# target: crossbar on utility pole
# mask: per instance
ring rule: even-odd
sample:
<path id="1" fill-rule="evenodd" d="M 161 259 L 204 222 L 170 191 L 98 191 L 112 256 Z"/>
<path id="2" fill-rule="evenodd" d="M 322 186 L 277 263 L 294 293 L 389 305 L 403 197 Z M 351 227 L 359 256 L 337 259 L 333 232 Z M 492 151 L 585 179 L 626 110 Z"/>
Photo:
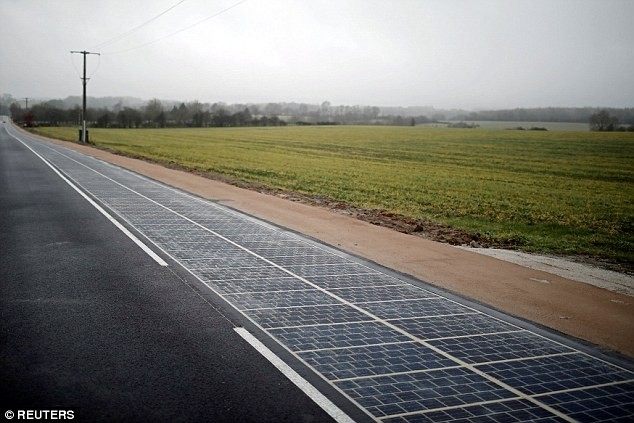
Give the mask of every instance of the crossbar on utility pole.
<path id="1" fill-rule="evenodd" d="M 88 79 L 86 76 L 86 55 L 91 54 L 100 55 L 100 53 L 89 52 L 84 50 L 85 51 L 72 51 L 69 53 L 73 54 L 77 53 L 83 55 L 83 78 L 81 78 L 83 83 L 82 113 L 82 133 L 81 140 L 84 144 L 87 142 L 86 123 L 86 87 Z"/>

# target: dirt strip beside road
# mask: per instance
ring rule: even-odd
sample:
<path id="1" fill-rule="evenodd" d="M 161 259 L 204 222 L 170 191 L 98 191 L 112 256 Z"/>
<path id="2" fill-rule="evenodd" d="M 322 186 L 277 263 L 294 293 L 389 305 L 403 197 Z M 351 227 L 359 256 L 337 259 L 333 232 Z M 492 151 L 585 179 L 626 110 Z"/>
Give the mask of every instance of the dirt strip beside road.
<path id="1" fill-rule="evenodd" d="M 378 226 L 327 210 L 240 188 L 182 171 L 174 170 L 140 160 L 116 155 L 90 147 L 66 142 L 52 141 L 124 167 L 157 180 L 320 240 L 330 245 L 430 283 L 512 315 L 531 321 L 634 358 L 634 297 L 621 294 L 538 270 L 534 270 L 509 262 Z"/>

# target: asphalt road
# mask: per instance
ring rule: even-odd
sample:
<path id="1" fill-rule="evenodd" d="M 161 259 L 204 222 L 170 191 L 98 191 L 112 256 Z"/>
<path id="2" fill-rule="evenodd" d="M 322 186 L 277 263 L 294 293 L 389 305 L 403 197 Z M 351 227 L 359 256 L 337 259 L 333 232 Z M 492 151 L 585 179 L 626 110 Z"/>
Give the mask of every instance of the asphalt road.
<path id="1" fill-rule="evenodd" d="M 84 421 L 329 421 L 330 417 L 235 332 L 236 323 L 229 320 L 175 266 L 163 267 L 154 261 L 30 151 L 0 127 L 0 399 L 2 410 L 23 408 L 36 409 L 75 407 Z"/>

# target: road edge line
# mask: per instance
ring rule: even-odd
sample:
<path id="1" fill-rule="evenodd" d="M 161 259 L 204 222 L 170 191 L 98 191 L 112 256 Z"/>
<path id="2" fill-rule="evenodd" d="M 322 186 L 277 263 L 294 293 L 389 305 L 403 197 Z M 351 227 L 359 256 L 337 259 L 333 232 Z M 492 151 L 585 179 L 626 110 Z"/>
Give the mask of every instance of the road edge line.
<path id="1" fill-rule="evenodd" d="M 314 387 L 260 341 L 246 329 L 242 327 L 237 327 L 233 329 L 239 335 L 257 351 L 271 363 L 285 376 L 320 407 L 336 421 L 340 423 L 355 423 L 352 419 Z"/>

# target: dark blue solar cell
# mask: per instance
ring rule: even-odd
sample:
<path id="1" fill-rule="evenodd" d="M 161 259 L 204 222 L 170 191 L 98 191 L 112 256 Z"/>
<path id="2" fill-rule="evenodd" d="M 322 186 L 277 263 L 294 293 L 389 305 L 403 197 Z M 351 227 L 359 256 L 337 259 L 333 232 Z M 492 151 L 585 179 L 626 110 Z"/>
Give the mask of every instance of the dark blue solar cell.
<path id="1" fill-rule="evenodd" d="M 574 351 L 570 348 L 526 331 L 515 332 L 472 336 L 461 338 L 448 338 L 428 341 L 428 343 L 468 363 L 479 363 L 511 360 L 546 355 L 557 354 Z M 500 364 L 498 371 L 511 369 L 515 371 L 525 371 L 523 367 L 507 366 Z"/>
<path id="2" fill-rule="evenodd" d="M 529 394 L 538 394 L 565 389 L 572 389 L 599 384 L 617 382 L 632 379 L 633 373 L 592 358 L 584 354 L 567 354 L 565 355 L 531 359 L 478 366 L 478 369 L 499 379 L 503 382 L 517 389 Z M 498 372 L 498 368 L 507 368 L 512 366 L 516 371 L 516 375 L 509 378 Z M 579 376 L 589 372 L 598 376 L 589 378 Z M 540 375 L 547 376 L 544 381 Z"/>

